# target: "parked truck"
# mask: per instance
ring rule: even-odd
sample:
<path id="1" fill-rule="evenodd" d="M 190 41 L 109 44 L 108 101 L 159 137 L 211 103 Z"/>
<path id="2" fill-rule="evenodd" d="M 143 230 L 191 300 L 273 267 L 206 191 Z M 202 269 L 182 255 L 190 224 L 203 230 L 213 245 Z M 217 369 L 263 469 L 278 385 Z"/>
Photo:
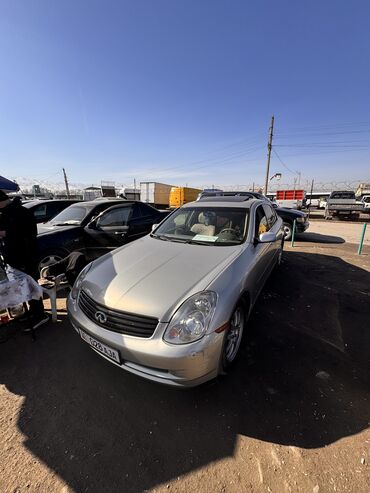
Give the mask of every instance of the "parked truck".
<path id="1" fill-rule="evenodd" d="M 361 201 L 363 205 L 363 212 L 369 214 L 370 214 L 370 195 L 364 195 L 361 200 Z"/>
<path id="2" fill-rule="evenodd" d="M 333 191 L 328 198 L 327 203 L 325 209 L 325 219 L 330 219 L 334 217 L 351 219 L 358 219 L 360 215 L 364 208 L 362 203 L 357 201 L 354 191 Z"/>
<path id="3" fill-rule="evenodd" d="M 170 193 L 170 208 L 176 208 L 180 207 L 186 203 L 191 202 L 196 200 L 198 196 L 201 191 L 200 189 L 185 187 L 172 187 Z"/>
<path id="4" fill-rule="evenodd" d="M 140 182 L 140 200 L 145 203 L 158 207 L 167 208 L 169 207 L 169 201 L 170 193 L 172 185 L 165 184 L 156 182 Z"/>
<path id="5" fill-rule="evenodd" d="M 305 205 L 306 199 L 306 192 L 303 190 L 287 189 L 289 190 L 278 190 L 276 193 L 276 202 L 279 207 L 298 209 L 298 210 L 302 209 Z"/>

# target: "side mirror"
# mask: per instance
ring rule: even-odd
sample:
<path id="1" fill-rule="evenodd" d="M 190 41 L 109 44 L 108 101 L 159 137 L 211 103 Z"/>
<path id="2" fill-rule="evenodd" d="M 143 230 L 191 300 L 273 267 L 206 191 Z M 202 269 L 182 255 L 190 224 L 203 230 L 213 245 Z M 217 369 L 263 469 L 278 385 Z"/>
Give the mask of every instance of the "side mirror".
<path id="1" fill-rule="evenodd" d="M 275 242 L 277 238 L 276 239 L 276 234 L 272 232 L 266 232 L 259 235 L 259 243 L 268 243 Z"/>
<path id="2" fill-rule="evenodd" d="M 153 231 L 157 228 L 158 224 L 153 224 L 151 230 L 152 231 Z"/>

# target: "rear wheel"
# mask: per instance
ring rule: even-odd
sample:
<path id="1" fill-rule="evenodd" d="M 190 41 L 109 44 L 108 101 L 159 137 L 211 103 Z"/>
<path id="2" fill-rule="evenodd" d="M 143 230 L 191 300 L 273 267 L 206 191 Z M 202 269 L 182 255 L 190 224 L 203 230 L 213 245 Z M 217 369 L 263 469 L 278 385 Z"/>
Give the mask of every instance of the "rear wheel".
<path id="1" fill-rule="evenodd" d="M 243 336 L 244 328 L 246 321 L 246 312 L 244 307 L 242 303 L 238 303 L 232 315 L 230 320 L 230 324 L 229 328 L 225 334 L 222 356 L 222 366 L 224 371 L 231 366 L 234 362 L 239 352 L 239 351 Z"/>
<path id="2" fill-rule="evenodd" d="M 292 226 L 290 223 L 284 222 L 283 224 L 284 240 L 289 240 L 292 236 Z"/>

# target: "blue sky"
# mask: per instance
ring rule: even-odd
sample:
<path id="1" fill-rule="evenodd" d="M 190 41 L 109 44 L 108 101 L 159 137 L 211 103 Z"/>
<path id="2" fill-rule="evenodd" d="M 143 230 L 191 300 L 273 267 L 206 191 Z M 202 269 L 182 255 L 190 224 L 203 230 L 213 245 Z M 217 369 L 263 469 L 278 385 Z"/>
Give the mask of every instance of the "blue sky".
<path id="1" fill-rule="evenodd" d="M 317 0 L 303 1 L 227 0 L 158 0 L 84 1 L 0 0 L 0 174 L 10 177 L 28 176 L 38 180 L 61 181 L 61 168 L 65 166 L 71 182 L 98 183 L 101 179 L 129 185 L 134 180 L 155 180 L 173 184 L 194 186 L 262 184 L 264 180 L 267 135 L 271 114 L 275 115 L 275 137 L 271 173 L 283 172 L 282 182 L 289 183 L 301 172 L 302 180 L 333 181 L 370 180 L 370 5 L 368 1 Z"/>

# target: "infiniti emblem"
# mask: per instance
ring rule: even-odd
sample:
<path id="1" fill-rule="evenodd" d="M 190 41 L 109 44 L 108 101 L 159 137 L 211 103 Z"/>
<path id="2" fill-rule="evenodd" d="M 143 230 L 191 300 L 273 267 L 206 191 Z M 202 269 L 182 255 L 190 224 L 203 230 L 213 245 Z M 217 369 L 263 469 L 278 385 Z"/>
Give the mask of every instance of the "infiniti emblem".
<path id="1" fill-rule="evenodd" d="M 107 321 L 107 317 L 103 312 L 99 311 L 97 311 L 94 316 L 97 322 L 103 324 Z"/>

